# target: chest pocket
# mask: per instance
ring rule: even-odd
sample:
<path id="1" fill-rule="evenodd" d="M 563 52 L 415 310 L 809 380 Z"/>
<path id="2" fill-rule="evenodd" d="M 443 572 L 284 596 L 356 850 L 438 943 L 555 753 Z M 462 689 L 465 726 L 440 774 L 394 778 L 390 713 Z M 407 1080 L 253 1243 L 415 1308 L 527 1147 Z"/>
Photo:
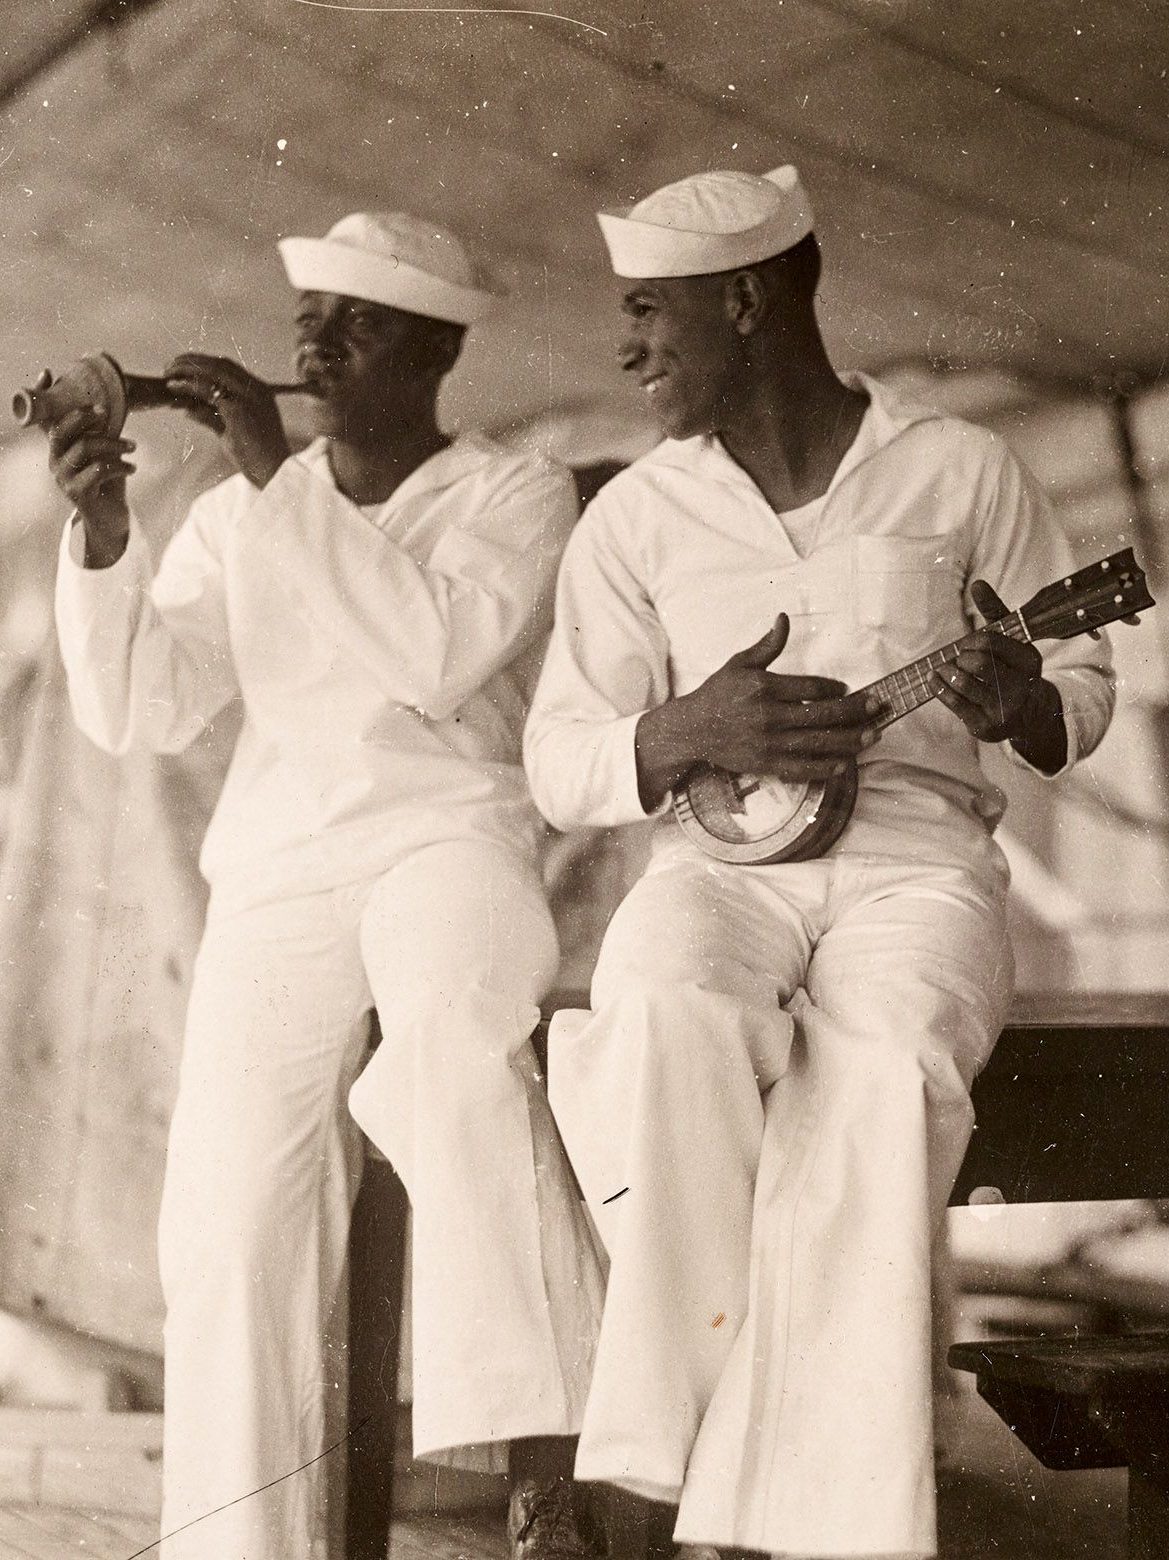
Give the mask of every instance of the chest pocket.
<path id="1" fill-rule="evenodd" d="M 853 600 L 860 623 L 885 630 L 895 640 L 914 643 L 925 640 L 940 640 L 949 633 L 963 630 L 960 570 L 943 537 L 920 538 L 861 536 L 853 538 Z"/>

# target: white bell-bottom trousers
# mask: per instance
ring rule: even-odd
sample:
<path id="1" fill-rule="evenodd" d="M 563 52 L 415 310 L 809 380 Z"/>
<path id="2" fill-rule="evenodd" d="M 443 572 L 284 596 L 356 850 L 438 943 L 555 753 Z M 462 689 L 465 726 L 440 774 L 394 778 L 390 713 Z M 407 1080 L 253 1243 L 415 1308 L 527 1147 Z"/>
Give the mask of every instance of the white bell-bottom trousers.
<path id="1" fill-rule="evenodd" d="M 350 1211 L 360 1173 L 362 1144 L 347 1110 L 347 1095 L 366 1056 L 367 1012 L 376 1003 L 384 1039 L 353 1091 L 353 1113 L 400 1171 L 412 1202 L 415 1453 L 444 1452 L 468 1465 L 500 1466 L 510 1437 L 575 1433 L 580 1423 L 600 1308 L 601 1278 L 583 1214 L 561 1151 L 528 1039 L 557 966 L 556 938 L 537 876 L 526 861 L 499 845 L 464 840 L 417 850 L 372 882 L 223 914 L 211 910 L 194 977 L 160 1220 L 160 1262 L 167 1305 L 163 1524 L 165 1560 L 302 1560 L 323 1555 L 326 1397 L 338 1389 L 324 1366 L 322 1334 L 343 1275 Z"/>
<path id="2" fill-rule="evenodd" d="M 577 1477 L 610 1481 L 681 1506 L 675 1537 L 681 1542 L 736 1546 L 787 1556 L 923 1556 L 935 1552 L 931 1411 L 930 1250 L 971 1130 L 970 1084 L 995 1043 L 1009 998 L 1013 966 L 1004 927 L 1005 863 L 981 824 L 931 797 L 919 820 L 948 842 L 934 861 L 889 855 L 897 830 L 853 823 L 850 850 L 810 863 L 741 869 L 705 859 L 672 830 L 610 924 L 594 979 L 592 1014 L 561 1012 L 552 1024 L 549 1073 L 554 1114 L 612 1265 L 577 1465 Z"/>

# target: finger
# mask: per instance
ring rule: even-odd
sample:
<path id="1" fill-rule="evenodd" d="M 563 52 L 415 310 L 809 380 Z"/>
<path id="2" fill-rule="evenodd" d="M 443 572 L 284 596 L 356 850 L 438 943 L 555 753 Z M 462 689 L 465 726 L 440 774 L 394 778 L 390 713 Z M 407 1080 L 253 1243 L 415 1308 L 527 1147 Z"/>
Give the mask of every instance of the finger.
<path id="1" fill-rule="evenodd" d="M 1000 659 L 1018 661 L 1028 661 L 1041 659 L 1040 653 L 1035 644 L 1021 639 L 1016 639 L 1000 631 L 988 627 L 979 629 L 962 641 L 961 650 L 974 650 L 987 652 Z"/>
<path id="2" fill-rule="evenodd" d="M 67 472 L 76 472 L 94 461 L 114 461 L 136 448 L 133 441 L 108 437 L 102 434 L 91 433 L 83 435 L 71 443 L 56 462 L 57 467 Z"/>
<path id="3" fill-rule="evenodd" d="M 773 760 L 767 760 L 758 766 L 758 772 L 787 782 L 798 783 L 813 780 L 827 780 L 843 774 L 851 767 L 848 760 L 803 760 L 795 762 L 783 757 L 778 757 Z"/>
<path id="4" fill-rule="evenodd" d="M 108 471 L 119 470 L 126 472 L 134 469 L 125 457 L 127 453 L 116 447 L 92 451 L 88 458 L 80 461 L 68 474 L 71 478 L 76 479 L 94 467 Z"/>
<path id="5" fill-rule="evenodd" d="M 37 391 L 42 391 L 48 388 L 52 382 L 52 377 L 50 372 L 47 368 L 41 370 L 36 379 L 32 388 Z"/>
<path id="6" fill-rule="evenodd" d="M 986 580 L 976 579 L 970 585 L 971 596 L 977 609 L 987 622 L 996 622 L 1009 615 L 1009 609 Z"/>
<path id="7" fill-rule="evenodd" d="M 957 664 L 970 668 L 976 663 L 986 669 L 982 675 L 995 675 L 1003 669 L 1024 672 L 1028 677 L 1041 675 L 1042 657 L 1033 645 L 1012 640 L 1001 634 L 979 631 L 956 657 Z"/>
<path id="8" fill-rule="evenodd" d="M 77 500 L 124 480 L 137 469 L 127 462 L 95 462 L 85 468 L 71 479 L 68 487 L 69 495 Z"/>
<path id="9" fill-rule="evenodd" d="M 942 683 L 938 690 L 938 700 L 968 727 L 975 734 L 989 726 L 989 722 L 985 711 L 978 705 L 970 701 L 959 691 Z"/>
<path id="10" fill-rule="evenodd" d="M 802 676 L 771 673 L 765 673 L 759 684 L 761 690 L 769 701 L 780 703 L 790 703 L 798 707 L 804 703 L 830 701 L 842 701 L 847 693 L 846 687 L 841 681 L 815 676 Z"/>
<path id="11" fill-rule="evenodd" d="M 238 363 L 225 358 L 184 355 L 169 366 L 163 376 L 169 384 L 185 381 L 189 381 L 219 392 L 220 396 L 243 395 L 260 382 Z"/>
<path id="12" fill-rule="evenodd" d="M 208 367 L 189 367 L 177 372 L 168 371 L 164 377 L 169 391 L 176 397 L 186 397 L 214 405 L 222 400 L 245 398 L 254 382 L 245 371 L 230 363 L 215 361 Z"/>
<path id="13" fill-rule="evenodd" d="M 204 375 L 190 373 L 178 375 L 165 375 L 168 390 L 176 397 L 190 403 L 204 405 L 211 404 L 222 397 L 223 391 L 215 381 Z"/>
<path id="14" fill-rule="evenodd" d="M 1024 695 L 1018 690 L 1011 691 L 1001 686 L 977 682 L 958 668 L 948 668 L 942 675 L 945 679 L 939 696 L 942 702 L 957 715 L 975 736 L 988 740 L 1001 734 L 1022 705 Z"/>
<path id="15" fill-rule="evenodd" d="M 195 407 L 206 408 L 210 399 L 210 386 L 202 387 L 190 380 L 169 379 L 165 382 L 175 404 L 184 409 L 190 409 Z"/>
<path id="16" fill-rule="evenodd" d="M 725 665 L 746 668 L 766 669 L 781 653 L 789 637 L 790 621 L 786 613 L 780 613 L 771 628 L 755 643 L 730 657 Z"/>
<path id="17" fill-rule="evenodd" d="M 880 739 L 880 732 L 869 728 L 853 728 L 823 730 L 789 730 L 771 733 L 769 752 L 776 756 L 783 755 L 813 759 L 829 757 L 852 757 L 871 746 Z"/>
<path id="18" fill-rule="evenodd" d="M 123 487 L 126 481 L 137 469 L 133 464 L 127 463 L 116 470 L 104 473 L 96 487 L 97 493 L 104 493 L 108 490 L 117 487 Z"/>
<path id="19" fill-rule="evenodd" d="M 840 703 L 849 712 L 855 712 L 858 717 L 868 721 L 887 712 L 888 707 L 885 701 L 879 693 L 870 688 L 858 690 L 845 696 Z"/>
<path id="20" fill-rule="evenodd" d="M 86 429 L 98 427 L 98 421 L 93 409 L 89 407 L 81 407 L 68 412 L 58 421 L 51 425 L 48 432 L 50 455 L 59 456 L 65 452 Z"/>
<path id="21" fill-rule="evenodd" d="M 235 367 L 231 360 L 213 355 L 196 353 L 183 353 L 176 356 L 164 371 L 163 377 L 168 379 L 173 376 L 216 377 L 225 369 Z"/>
<path id="22" fill-rule="evenodd" d="M 199 394 L 193 393 L 189 382 L 184 382 L 184 389 L 175 391 L 176 402 L 191 420 L 220 436 L 225 430 L 225 425 L 218 408 L 223 398 L 210 392 Z"/>
<path id="23" fill-rule="evenodd" d="M 940 684 L 942 688 L 958 694 L 966 701 L 984 707 L 991 698 L 997 703 L 998 699 L 997 693 L 992 683 L 985 682 L 971 672 L 956 664 L 951 664 L 933 674 Z"/>
<path id="24" fill-rule="evenodd" d="M 785 699 L 777 701 L 768 696 L 766 702 L 772 719 L 777 727 L 792 729 L 863 729 L 870 723 L 880 707 L 875 695 L 851 695 L 846 697 L 822 697 L 795 702 Z"/>
<path id="25" fill-rule="evenodd" d="M 953 661 L 946 664 L 941 671 L 941 676 L 945 677 L 955 668 L 980 681 L 994 681 L 1001 671 L 989 650 L 973 649 L 961 652 Z M 1000 669 L 1010 675 L 1014 668 L 1005 666 Z"/>
<path id="26" fill-rule="evenodd" d="M 94 463 L 113 464 L 135 447 L 130 441 L 113 440 L 97 435 L 84 435 L 69 446 L 59 457 L 52 460 L 50 465 L 55 477 L 69 479 Z"/>
<path id="27" fill-rule="evenodd" d="M 978 700 L 988 709 L 1013 708 L 1026 700 L 1041 677 L 1042 670 L 1041 663 L 1023 668 L 1013 665 L 1000 664 L 992 661 L 988 666 L 973 666 L 960 659 L 955 666 L 943 670 L 943 678 Z M 956 679 L 963 677 L 970 680 L 964 684 Z"/>

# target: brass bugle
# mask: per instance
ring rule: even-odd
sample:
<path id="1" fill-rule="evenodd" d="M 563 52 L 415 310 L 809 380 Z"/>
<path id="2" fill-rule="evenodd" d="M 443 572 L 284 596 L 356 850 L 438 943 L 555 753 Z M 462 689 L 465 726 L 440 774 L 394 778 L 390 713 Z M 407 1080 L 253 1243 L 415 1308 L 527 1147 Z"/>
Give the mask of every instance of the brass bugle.
<path id="1" fill-rule="evenodd" d="M 171 390 L 163 377 L 127 374 L 110 354 L 102 352 L 85 356 L 58 378 L 41 387 L 26 387 L 13 394 L 12 413 L 20 426 L 52 423 L 74 410 L 102 406 L 105 411 L 105 433 L 112 438 L 119 433 L 129 412 L 169 406 L 186 410 L 190 402 Z M 299 381 L 267 385 L 274 394 L 312 393 L 311 387 Z"/>

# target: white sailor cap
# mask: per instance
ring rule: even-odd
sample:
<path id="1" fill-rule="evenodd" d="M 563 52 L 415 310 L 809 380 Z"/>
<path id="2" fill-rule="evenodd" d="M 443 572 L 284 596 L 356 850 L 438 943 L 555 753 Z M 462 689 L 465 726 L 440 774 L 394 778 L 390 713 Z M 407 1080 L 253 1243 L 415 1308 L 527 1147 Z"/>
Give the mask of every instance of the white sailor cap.
<path id="1" fill-rule="evenodd" d="M 290 283 L 300 290 L 334 293 L 359 298 L 436 319 L 469 326 L 489 311 L 502 294 L 476 269 L 457 235 L 438 224 L 403 212 L 350 214 L 336 223 L 322 239 L 289 236 L 277 244 Z"/>
<path id="2" fill-rule="evenodd" d="M 626 278 L 656 278 L 712 274 L 763 261 L 793 246 L 813 231 L 813 213 L 795 167 L 787 164 L 762 175 L 728 170 L 707 171 L 665 186 L 634 205 L 628 213 L 602 212 L 597 215 L 616 276 Z"/>

